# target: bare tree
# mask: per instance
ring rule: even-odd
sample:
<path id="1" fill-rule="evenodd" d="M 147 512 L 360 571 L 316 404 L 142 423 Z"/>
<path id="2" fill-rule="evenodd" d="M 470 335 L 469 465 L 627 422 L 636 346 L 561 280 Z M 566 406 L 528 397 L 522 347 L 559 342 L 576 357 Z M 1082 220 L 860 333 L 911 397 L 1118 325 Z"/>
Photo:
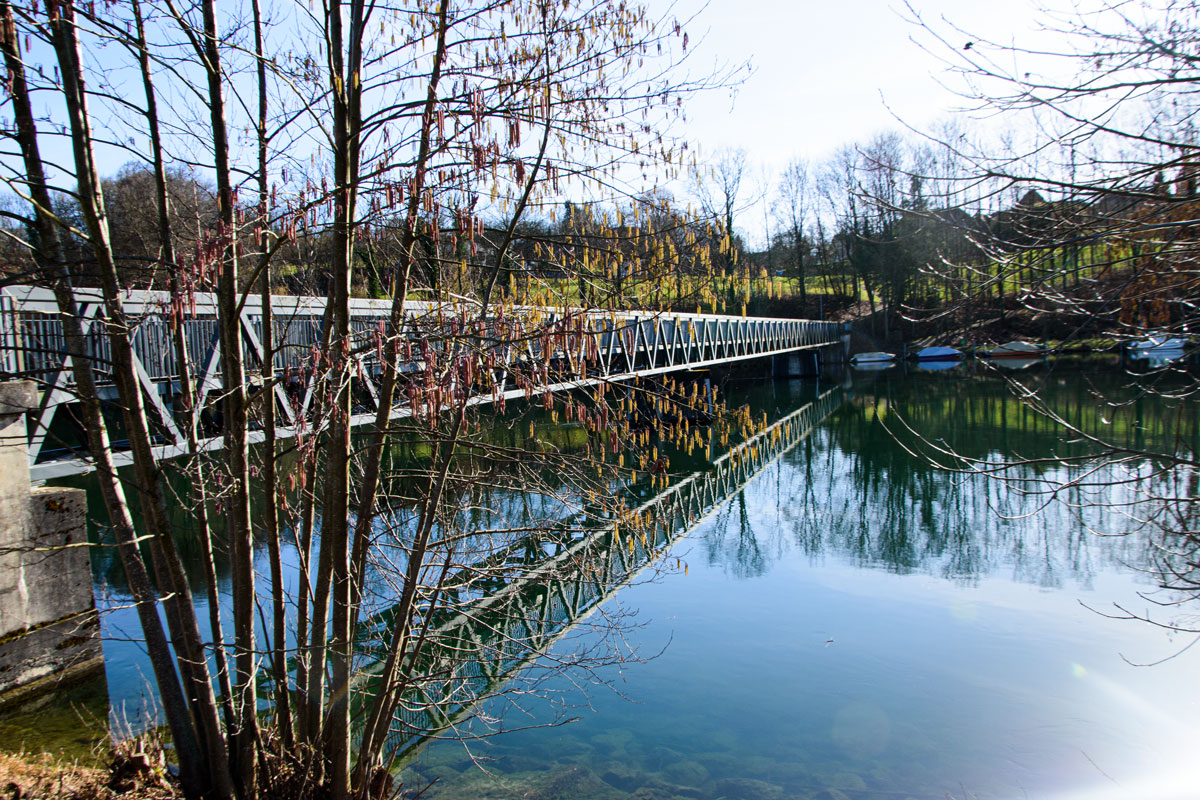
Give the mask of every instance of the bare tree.
<path id="1" fill-rule="evenodd" d="M 696 234 L 665 206 L 609 193 L 613 173 L 676 167 L 683 147 L 656 130 L 699 85 L 668 78 L 687 41 L 681 25 L 618 1 L 579 7 L 539 0 L 464 5 L 447 0 L 400 5 L 357 0 L 266 9 L 254 0 L 247 20 L 215 1 L 140 0 L 129 5 L 53 3 L 46 12 L 4 4 L 4 52 L 13 86 L 6 102 L 17 124 L 6 182 L 31 205 L 27 242 L 39 279 L 56 291 L 93 457 L 138 607 L 188 797 L 384 797 L 399 737 L 431 732 L 408 715 L 421 698 L 436 713 L 458 633 L 442 625 L 448 615 L 484 614 L 478 587 L 516 578 L 508 553 L 545 529 L 580 533 L 608 524 L 623 529 L 622 547 L 645 547 L 656 520 L 632 508 L 624 488 L 639 481 L 662 486 L 671 479 L 650 432 L 691 447 L 700 435 L 688 422 L 709 399 L 670 381 L 565 392 L 600 357 L 585 346 L 587 333 L 610 322 L 571 306 L 550 315 L 522 301 L 546 302 L 580 280 L 615 304 L 662 304 L 653 293 Z M 116 474 L 93 373 L 94 361 L 72 294 L 80 278 L 97 283 L 103 301 L 102 326 L 132 456 L 142 519 L 136 520 Z M 154 212 L 141 214 L 137 240 L 115 245 L 99 163 L 117 145 L 141 162 Z M 169 409 L 138 379 L 133 337 L 154 316 L 171 327 L 179 401 Z M 318 344 L 299 358 L 287 352 L 290 319 L 272 317 L 276 274 L 286 272 L 324 300 Z M 479 403 L 522 399 L 530 426 L 536 406 L 582 433 L 562 448 L 540 446 L 534 432 L 517 443 L 490 429 Z M 601 223 L 581 242 L 541 224 L 571 191 L 605 200 Z M 186 458 L 172 467 L 188 477 L 178 523 L 152 443 L 156 426 L 182 426 Z M 519 526 L 478 511 L 489 489 L 543 496 L 553 512 Z M 177 543 L 198 531 L 209 598 L 209 640 L 203 639 Z M 214 179 L 213 215 L 194 202 L 194 231 L 181 232 L 171 175 L 198 174 Z M 204 364 L 191 349 L 196 299 L 210 292 L 219 346 Z M 352 316 L 353 296 L 373 283 L 392 294 L 391 313 L 364 332 Z M 170 286 L 164 309 L 127 315 L 122 299 L 130 288 L 162 285 Z M 49 179 L 38 146 L 61 130 L 72 143 L 72 163 Z M 222 610 L 213 565 L 223 549 L 231 565 L 232 612 Z M 63 104 L 66 122 L 34 118 L 30 97 L 37 90 Z M 300 561 L 298 588 L 289 593 L 280 562 L 287 543 Z M 219 458 L 201 453 L 198 431 L 219 429 L 224 442 Z M 111 76 L 122 68 L 139 79 L 144 95 L 134 102 Z M 51 191 L 71 194 L 79 208 L 74 221 L 55 213 Z M 417 275 L 427 276 L 437 302 L 411 304 Z M 270 579 L 258 575 L 254 545 L 261 534 L 269 551 Z M 297 446 L 287 455 L 273 436 L 288 416 Z M 545 646 L 531 635 L 507 634 L 502 648 Z M 291 48 L 271 52 L 270 32 L 286 28 Z M 375 413 L 360 439 L 350 436 L 366 405 Z M 571 662 L 581 667 L 624 656 L 600 652 Z M 86 266 L 63 255 L 63 240 L 88 254 Z M 464 684 L 460 691 L 486 696 L 501 689 Z M 91 45 L 106 52 L 106 64 L 89 61 Z M 722 233 L 731 252 L 732 204 Z M 396 459 L 408 447 L 421 448 L 421 458 Z M 260 307 L 257 333 L 245 311 Z M 269 681 L 271 714 L 259 704 Z M 167 632 L 158 625 L 157 603 L 166 611 Z M 580 564 L 556 565 L 567 579 Z M 142 527 L 148 558 L 135 546 Z"/>
<path id="2" fill-rule="evenodd" d="M 720 235 L 719 250 L 723 274 L 728 277 L 732 274 L 738 263 L 738 246 L 734 217 L 748 205 L 742 185 L 747 169 L 747 154 L 743 148 L 722 148 L 713 157 L 710 163 L 697 176 L 697 185 L 701 207 L 705 215 L 715 223 Z"/>
<path id="3" fill-rule="evenodd" d="M 1137 393 L 1181 400 L 1181 414 L 1194 407 L 1198 383 L 1185 361 L 1194 357 L 1200 290 L 1195 233 L 1197 141 L 1195 127 L 1197 5 L 1190 1 L 1114 3 L 1044 19 L 1055 45 L 1053 50 L 996 43 L 970 34 L 971 47 L 962 47 L 964 32 L 942 26 L 923 27 L 929 45 L 962 80 L 962 90 L 976 108 L 1007 120 L 1014 134 L 980 147 L 963 137 L 939 142 L 957 163 L 959 191 L 1003 203 L 1005 208 L 987 215 L 987 225 L 968 231 L 988 255 L 985 264 L 957 261 L 931 266 L 941 280 L 955 281 L 962 305 L 1013 310 L 1014 315 L 1053 322 L 1057 338 L 1109 337 L 1124 345 Z M 1149 529 L 1161 551 L 1158 580 L 1193 600 L 1197 587 L 1192 566 L 1198 551 L 1196 476 L 1200 461 L 1193 439 L 1172 435 L 1150 447 L 1105 431 L 1084 430 L 1057 411 L 1027 382 L 1013 380 L 1013 387 L 1029 406 L 1060 425 L 1064 437 L 1087 444 L 1086 453 L 1077 457 L 1053 456 L 1043 460 L 1036 480 L 1019 481 L 1018 488 L 1054 502 L 1081 488 L 1088 508 L 1104 508 L 1108 534 Z M 985 463 L 963 458 L 954 464 L 1013 482 L 1028 461 Z M 1097 392 L 1097 401 L 1118 412 L 1129 401 Z M 1045 463 L 1084 467 L 1077 472 L 1045 470 Z"/>
<path id="4" fill-rule="evenodd" d="M 793 251 L 794 269 L 799 285 L 801 303 L 806 302 L 806 252 L 807 248 L 806 227 L 813 210 L 813 199 L 814 189 L 808 161 L 801 157 L 790 162 L 781 175 L 778 188 L 777 213 L 787 232 Z"/>

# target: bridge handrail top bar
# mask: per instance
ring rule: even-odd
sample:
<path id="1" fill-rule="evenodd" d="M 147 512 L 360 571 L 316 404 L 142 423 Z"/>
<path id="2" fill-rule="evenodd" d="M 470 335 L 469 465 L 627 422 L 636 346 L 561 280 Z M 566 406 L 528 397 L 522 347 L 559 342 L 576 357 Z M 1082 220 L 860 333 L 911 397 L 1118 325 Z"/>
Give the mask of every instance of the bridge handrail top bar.
<path id="1" fill-rule="evenodd" d="M 506 307 L 505 313 L 583 316 L 590 319 L 631 321 L 636 320 L 673 319 L 697 321 L 766 322 L 792 323 L 802 322 L 841 325 L 835 322 L 775 317 L 751 317 L 735 315 L 673 311 L 588 309 L 572 306 L 522 306 Z M 10 286 L 1 288 L 0 293 L 8 296 L 15 302 L 18 311 L 55 315 L 59 313 L 54 294 L 49 288 L 30 286 Z M 171 292 L 160 290 L 129 290 L 122 293 L 122 306 L 127 313 L 138 315 L 160 313 L 171 306 Z M 323 313 L 327 302 L 326 296 L 272 295 L 271 306 L 274 314 L 311 316 Z M 390 315 L 392 304 L 391 299 L 350 298 L 351 313 L 356 316 L 385 317 Z M 405 303 L 406 315 L 429 314 L 440 307 L 453 310 L 477 304 L 463 301 L 432 301 L 410 300 Z M 215 315 L 218 307 L 216 293 L 197 292 L 192 295 L 196 316 Z M 102 303 L 104 299 L 100 288 L 79 287 L 72 290 L 79 303 Z M 255 293 L 246 297 L 244 309 L 253 315 L 261 313 L 261 297 Z"/>

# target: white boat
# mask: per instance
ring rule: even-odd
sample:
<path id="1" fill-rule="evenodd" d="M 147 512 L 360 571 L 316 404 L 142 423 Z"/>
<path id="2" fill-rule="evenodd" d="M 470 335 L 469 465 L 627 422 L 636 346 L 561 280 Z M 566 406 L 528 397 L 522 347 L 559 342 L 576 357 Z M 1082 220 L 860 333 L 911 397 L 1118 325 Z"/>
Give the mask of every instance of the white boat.
<path id="1" fill-rule="evenodd" d="M 1127 346 L 1131 357 L 1136 358 L 1167 355 L 1174 357 L 1174 352 L 1178 350 L 1181 356 L 1187 341 L 1181 338 L 1168 338 L 1164 336 L 1155 336 L 1142 340 L 1130 342 Z"/>
<path id="2" fill-rule="evenodd" d="M 876 364 L 889 364 L 895 361 L 895 355 L 884 352 L 867 352 L 853 355 L 850 359 L 851 364 L 855 365 Z"/>
<path id="3" fill-rule="evenodd" d="M 851 366 L 856 372 L 870 372 L 887 370 L 895 367 L 897 362 L 894 360 L 890 361 L 884 361 L 862 362 L 852 363 Z"/>
<path id="4" fill-rule="evenodd" d="M 1034 358 L 1044 355 L 1045 351 L 1042 346 L 1030 342 L 1018 340 L 1001 345 L 986 353 L 984 357 L 995 359 L 1006 358 L 1027 359 Z"/>
<path id="5" fill-rule="evenodd" d="M 1130 359 L 1141 361 L 1149 368 L 1163 367 L 1175 361 L 1182 360 L 1185 356 L 1185 348 L 1188 343 L 1184 338 L 1169 338 L 1161 335 L 1138 341 L 1130 342 L 1127 346 L 1127 351 Z"/>
<path id="6" fill-rule="evenodd" d="M 1153 368 L 1164 367 L 1176 361 L 1182 360 L 1185 355 L 1184 350 L 1180 349 L 1173 349 L 1171 350 L 1156 350 L 1144 355 L 1131 357 L 1136 358 L 1148 368 Z"/>
<path id="7" fill-rule="evenodd" d="M 963 353 L 956 348 L 943 346 L 932 346 L 924 348 L 916 353 L 916 359 L 919 361 L 956 361 L 962 359 Z"/>

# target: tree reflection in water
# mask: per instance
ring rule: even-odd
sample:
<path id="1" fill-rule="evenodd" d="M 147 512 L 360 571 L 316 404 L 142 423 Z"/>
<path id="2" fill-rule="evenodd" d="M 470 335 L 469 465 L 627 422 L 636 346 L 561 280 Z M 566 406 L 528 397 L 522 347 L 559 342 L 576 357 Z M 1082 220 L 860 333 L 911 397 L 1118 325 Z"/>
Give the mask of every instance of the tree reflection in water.
<path id="1" fill-rule="evenodd" d="M 1121 796 L 1168 797 L 1154 787 L 1177 785 L 1195 741 L 1184 704 L 1194 696 L 1192 676 L 1183 660 L 1140 671 L 1121 658 L 1147 662 L 1179 648 L 1151 627 L 1108 620 L 1090 610 L 1153 587 L 1154 575 L 1130 571 L 1152 564 L 1153 545 L 1143 533 L 1099 538 L 1092 527 L 1120 531 L 1121 517 L 1098 515 L 1084 502 L 1101 487 L 1077 482 L 1055 504 L 985 477 L 939 471 L 913 450 L 930 439 L 997 461 L 1013 456 L 1084 451 L 1014 400 L 1001 380 L 961 369 L 943 375 L 880 375 L 846 385 L 846 400 L 807 437 L 735 491 L 671 551 L 692 563 L 691 573 L 621 590 L 619 600 L 642 611 L 649 625 L 635 637 L 652 650 L 671 642 L 661 658 L 622 672 L 628 702 L 597 693 L 579 724 L 551 732 L 531 731 L 497 739 L 481 752 L 495 770 L 489 777 L 462 760 L 461 749 L 435 744 L 412 768 L 428 779 L 438 777 L 437 797 L 554 796 L 570 781 L 576 796 L 717 798 L 743 796 L 850 797 L 1090 797 L 1116 780 L 1132 790 Z M 1058 366 L 1050 373 L 1022 373 L 1078 424 L 1117 429 L 1134 441 L 1160 446 L 1194 435 L 1194 421 L 1168 404 L 1130 404 L 1128 414 L 1098 405 L 1093 388 L 1125 379 L 1088 366 L 1087 374 Z M 774 418 L 803 401 L 804 383 L 728 386 L 728 396 Z M 1029 466 L 1029 481 L 1079 477 L 1084 465 L 1065 470 L 1050 464 Z"/>
<path id="2" fill-rule="evenodd" d="M 1128 500 L 1086 461 L 1070 466 L 1033 464 L 1005 484 L 981 475 L 937 469 L 921 451 L 930 441 L 986 462 L 1038 456 L 1087 454 L 1086 443 L 1066 440 L 1054 424 L 1023 406 L 997 377 L 956 373 L 856 376 L 845 403 L 809 438 L 782 458 L 762 485 L 774 498 L 776 525 L 753 527 L 742 493 L 723 508 L 703 539 L 709 562 L 725 564 L 732 576 L 760 576 L 785 549 L 793 548 L 815 559 L 836 555 L 862 566 L 902 573 L 923 572 L 970 586 L 989 574 L 1005 573 L 1017 581 L 1049 589 L 1071 584 L 1088 589 L 1101 566 L 1126 565 L 1149 571 L 1154 565 L 1155 545 L 1144 536 L 1097 537 L 1095 533 L 1126 534 L 1112 507 Z M 1119 395 L 1129 376 L 1061 368 L 1048 375 L 1029 375 L 1049 405 L 1082 429 L 1102 429 L 1111 440 L 1115 432 L 1139 447 L 1169 447 L 1195 441 L 1197 420 L 1162 398 L 1115 407 L 1097 401 L 1096 385 L 1103 384 L 1105 397 Z M 1068 487 L 1050 498 L 1032 490 L 1048 481 Z M 1123 511 L 1136 519 L 1136 506 Z M 1124 387 L 1132 397 L 1137 387 Z"/>

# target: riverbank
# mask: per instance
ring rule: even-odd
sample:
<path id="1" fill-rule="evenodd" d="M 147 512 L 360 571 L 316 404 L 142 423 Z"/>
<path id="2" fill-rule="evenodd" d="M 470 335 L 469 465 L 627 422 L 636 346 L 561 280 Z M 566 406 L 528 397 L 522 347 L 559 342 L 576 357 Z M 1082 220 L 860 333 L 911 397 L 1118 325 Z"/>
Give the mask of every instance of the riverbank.
<path id="1" fill-rule="evenodd" d="M 113 800 L 120 797 L 129 800 L 174 800 L 183 796 L 177 784 L 168 772 L 165 758 L 160 748 L 143 746 L 138 740 L 121 745 L 111 754 L 104 766 L 91 765 L 77 760 L 69 760 L 49 754 L 11 753 L 0 752 L 0 790 L 15 800 Z"/>
<path id="2" fill-rule="evenodd" d="M 993 306 L 957 309 L 925 320 L 885 321 L 883 311 L 871 312 L 864 302 L 840 311 L 835 319 L 852 324 L 852 352 L 883 350 L 896 353 L 913 352 L 927 346 L 941 345 L 954 347 L 969 355 L 989 350 L 997 345 L 1016 340 L 1036 341 L 1052 352 L 1060 354 L 1094 354 L 1119 353 L 1122 342 L 1128 339 L 1129 332 L 1113 322 L 1100 316 L 1086 319 L 1065 319 L 1042 313 L 1011 303 L 1004 307 Z"/>

